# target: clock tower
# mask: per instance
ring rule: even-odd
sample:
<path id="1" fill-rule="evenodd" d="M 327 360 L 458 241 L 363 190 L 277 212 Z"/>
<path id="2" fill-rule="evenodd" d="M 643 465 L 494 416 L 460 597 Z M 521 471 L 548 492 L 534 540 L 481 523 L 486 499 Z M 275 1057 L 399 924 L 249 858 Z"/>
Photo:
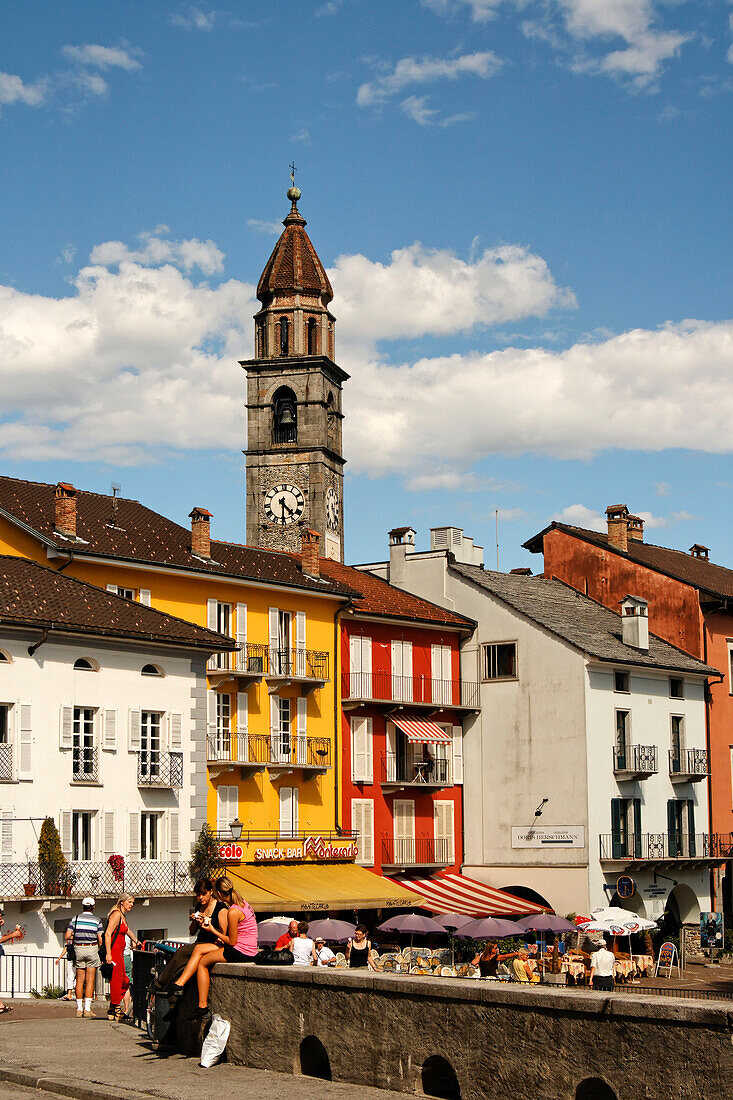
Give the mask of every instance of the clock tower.
<path id="1" fill-rule="evenodd" d="M 349 377 L 335 362 L 335 318 L 329 308 L 333 293 L 330 282 L 305 229 L 306 222 L 298 210 L 299 189 L 293 186 L 286 193 L 292 204 L 281 235 L 263 271 L 256 292 L 262 308 L 255 316 L 255 358 L 240 362 L 246 373 L 248 428 L 246 459 L 246 543 L 257 547 L 300 552 L 303 527 L 312 528 L 321 535 L 321 554 L 336 560 L 343 561 L 343 522 L 342 385 Z"/>

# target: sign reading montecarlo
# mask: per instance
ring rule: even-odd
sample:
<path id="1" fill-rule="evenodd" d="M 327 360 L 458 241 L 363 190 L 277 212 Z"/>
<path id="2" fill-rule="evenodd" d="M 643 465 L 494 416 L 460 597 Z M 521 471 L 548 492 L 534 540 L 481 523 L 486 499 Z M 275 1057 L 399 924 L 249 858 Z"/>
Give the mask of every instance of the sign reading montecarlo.
<path id="1" fill-rule="evenodd" d="M 585 834 L 583 826 L 563 826 L 541 827 L 529 826 L 531 827 L 512 827 L 511 832 L 512 836 L 511 843 L 513 849 L 570 848 L 583 848 L 585 844 Z"/>
<path id="2" fill-rule="evenodd" d="M 319 862 L 330 861 L 354 861 L 358 855 L 358 845 L 352 842 L 339 844 L 328 843 L 320 836 L 310 836 L 302 840 L 293 840 L 280 839 L 270 846 L 245 849 L 242 843 L 233 842 L 220 845 L 219 856 L 221 860 L 240 862 L 246 859 L 247 855 L 256 862 L 278 862 L 301 861 Z"/>

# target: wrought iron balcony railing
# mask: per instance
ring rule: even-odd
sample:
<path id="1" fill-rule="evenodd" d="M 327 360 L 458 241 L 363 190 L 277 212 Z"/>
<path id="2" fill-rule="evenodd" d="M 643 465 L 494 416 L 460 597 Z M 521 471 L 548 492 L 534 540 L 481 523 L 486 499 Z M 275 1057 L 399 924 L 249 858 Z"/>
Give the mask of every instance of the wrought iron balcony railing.
<path id="1" fill-rule="evenodd" d="M 207 669 L 209 673 L 228 673 L 256 678 L 261 676 L 318 681 L 327 681 L 329 677 L 329 652 L 311 650 L 300 648 L 274 648 L 258 643 L 247 643 L 233 652 L 213 655 L 208 662 Z"/>
<path id="2" fill-rule="evenodd" d="M 679 750 L 671 749 L 669 753 L 669 773 L 672 780 L 685 781 L 697 781 L 701 780 L 709 775 L 708 758 L 706 749 L 683 749 Z"/>
<path id="3" fill-rule="evenodd" d="M 654 834 L 601 834 L 599 838 L 600 844 L 600 859 L 605 861 L 628 860 L 660 861 L 670 859 L 713 859 L 730 857 L 733 853 L 733 834 L 708 834 L 681 832 L 665 832 Z"/>
<path id="4" fill-rule="evenodd" d="M 247 643 L 232 651 L 213 655 L 209 660 L 207 666 L 208 672 L 227 671 L 255 676 L 264 674 L 267 670 L 268 658 L 268 646 L 260 643 Z"/>
<path id="5" fill-rule="evenodd" d="M 80 747 L 74 746 L 72 750 L 72 782 L 77 783 L 99 783 L 99 751 L 97 747 Z"/>
<path id="6" fill-rule="evenodd" d="M 658 769 L 657 758 L 657 746 L 630 745 L 625 747 L 615 747 L 613 751 L 613 770 L 618 777 L 635 778 L 641 778 L 657 773 Z"/>
<path id="7" fill-rule="evenodd" d="M 183 785 L 183 754 L 179 752 L 169 752 L 152 750 L 138 752 L 137 783 L 138 787 L 152 787 L 172 789 L 180 789 Z"/>
<path id="8" fill-rule="evenodd" d="M 140 896 L 191 896 L 193 885 L 187 861 L 142 861 L 126 859 L 121 870 L 116 874 L 109 862 L 69 861 L 57 866 L 35 862 L 11 863 L 0 863 L 0 895 L 5 901 L 30 897 L 51 897 L 82 898 L 89 895 L 96 897 L 116 897 L 125 892 Z"/>
<path id="9" fill-rule="evenodd" d="M 327 738 L 292 735 L 288 732 L 279 732 L 268 735 L 224 734 L 210 734 L 207 739 L 207 760 L 209 764 L 226 763 L 245 765 L 275 767 L 300 767 L 308 769 L 326 769 L 332 767 L 332 742 Z"/>
<path id="10" fill-rule="evenodd" d="M 451 708 L 477 709 L 479 705 L 479 682 L 437 679 L 421 675 L 405 676 L 394 675 L 388 672 L 344 672 L 342 676 L 342 699 L 391 703 L 395 702 Z"/>
<path id="11" fill-rule="evenodd" d="M 392 753 L 387 753 L 381 762 L 381 783 L 387 785 L 391 784 L 437 787 L 446 787 L 452 785 L 452 762 L 448 758 L 430 759 L 414 758 L 409 752 L 405 758 Z"/>
<path id="12" fill-rule="evenodd" d="M 14 777 L 13 766 L 13 744 L 4 742 L 0 744 L 0 782 L 8 781 L 12 781 Z"/>
<path id="13" fill-rule="evenodd" d="M 265 761 L 258 761 L 253 759 L 253 755 L 250 749 L 250 738 L 245 734 L 229 733 L 210 734 L 207 738 L 207 763 L 265 763 Z"/>
<path id="14" fill-rule="evenodd" d="M 454 841 L 450 838 L 383 838 L 381 844 L 382 865 L 395 867 L 406 866 L 449 866 L 454 860 Z"/>

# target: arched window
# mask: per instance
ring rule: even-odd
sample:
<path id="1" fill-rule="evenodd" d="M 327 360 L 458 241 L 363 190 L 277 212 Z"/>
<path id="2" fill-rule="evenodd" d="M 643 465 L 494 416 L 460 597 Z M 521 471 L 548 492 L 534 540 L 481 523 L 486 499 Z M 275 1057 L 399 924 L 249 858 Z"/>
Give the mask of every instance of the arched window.
<path id="1" fill-rule="evenodd" d="M 331 359 L 335 358 L 334 357 L 334 330 L 333 323 L 329 321 L 328 332 L 328 354 Z"/>
<path id="2" fill-rule="evenodd" d="M 257 323 L 256 334 L 256 357 L 263 358 L 267 356 L 267 332 L 265 319 L 261 318 Z"/>
<path id="3" fill-rule="evenodd" d="M 307 325 L 307 346 L 309 355 L 318 355 L 318 323 L 315 318 L 309 318 Z"/>
<path id="4" fill-rule="evenodd" d="M 73 670 L 88 671 L 99 671 L 99 664 L 92 659 L 84 658 L 78 658 L 74 663 Z"/>
<path id="5" fill-rule="evenodd" d="M 11 663 L 12 659 L 6 652 L 0 650 L 0 663 Z"/>
<path id="6" fill-rule="evenodd" d="M 141 675 L 146 676 L 162 677 L 164 674 L 161 668 L 154 664 L 148 663 L 143 666 L 141 670 Z"/>
<path id="7" fill-rule="evenodd" d="M 297 403 L 295 393 L 288 387 L 280 387 L 273 396 L 273 434 L 275 443 L 297 443 Z"/>
<path id="8" fill-rule="evenodd" d="M 284 356 L 289 355 L 289 323 L 287 318 L 284 315 L 280 320 L 279 324 L 280 334 L 280 354 Z"/>

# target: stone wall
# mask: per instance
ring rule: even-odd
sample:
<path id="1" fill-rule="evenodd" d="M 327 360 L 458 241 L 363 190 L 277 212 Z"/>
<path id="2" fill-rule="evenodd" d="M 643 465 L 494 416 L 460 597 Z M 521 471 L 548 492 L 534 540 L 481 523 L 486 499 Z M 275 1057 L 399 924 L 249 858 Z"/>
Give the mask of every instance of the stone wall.
<path id="1" fill-rule="evenodd" d="M 367 1084 L 403 1092 L 482 1100 L 725 1100 L 733 1082 L 733 1013 L 727 1005 L 668 998 L 531 988 L 472 980 L 419 978 L 354 972 L 220 964 L 213 970 L 211 1009 L 232 1022 L 227 1058 L 237 1064 L 274 1071 L 329 1076 L 336 1082 Z"/>

